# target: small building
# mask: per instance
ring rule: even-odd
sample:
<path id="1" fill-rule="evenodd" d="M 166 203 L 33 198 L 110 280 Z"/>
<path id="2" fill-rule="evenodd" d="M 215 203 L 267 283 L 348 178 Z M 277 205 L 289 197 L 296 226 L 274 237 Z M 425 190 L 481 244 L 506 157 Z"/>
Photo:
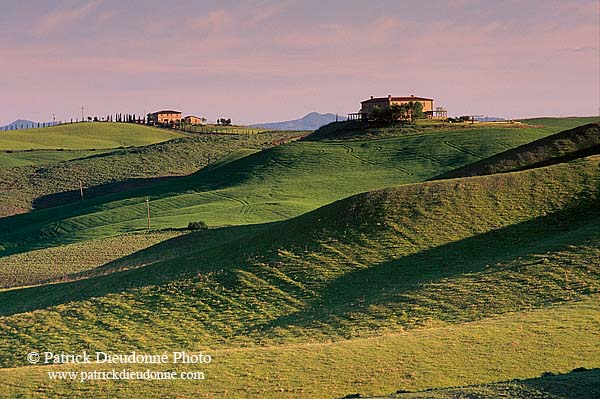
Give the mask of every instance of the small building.
<path id="1" fill-rule="evenodd" d="M 159 124 L 172 123 L 179 123 L 181 120 L 181 115 L 182 115 L 180 111 L 168 110 L 162 110 L 152 113 L 148 114 L 147 117 L 148 124 L 155 125 Z"/>
<path id="2" fill-rule="evenodd" d="M 389 95 L 386 97 L 375 98 L 372 96 L 368 99 L 361 102 L 361 108 L 360 112 L 348 114 L 348 120 L 371 120 L 372 113 L 375 108 L 384 109 L 390 108 L 393 105 L 400 105 L 412 102 L 420 102 L 423 106 L 423 111 L 426 117 L 431 118 L 434 116 L 434 109 L 433 104 L 434 100 L 429 98 L 419 97 L 413 95 L 401 97 L 396 97 Z"/>
<path id="3" fill-rule="evenodd" d="M 191 115 L 187 115 L 189 116 L 184 117 L 184 121 L 186 124 L 193 125 L 201 125 L 203 121 L 203 118 Z"/>
<path id="4" fill-rule="evenodd" d="M 433 118 L 436 119 L 444 119 L 448 117 L 447 112 L 448 111 L 444 108 L 439 106 L 435 108 L 435 109 L 433 112 Z"/>

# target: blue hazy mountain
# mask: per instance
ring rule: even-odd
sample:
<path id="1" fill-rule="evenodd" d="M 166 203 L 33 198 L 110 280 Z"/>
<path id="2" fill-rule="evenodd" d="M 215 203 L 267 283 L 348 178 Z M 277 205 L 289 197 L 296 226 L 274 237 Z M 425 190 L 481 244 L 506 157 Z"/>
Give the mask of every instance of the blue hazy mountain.
<path id="1" fill-rule="evenodd" d="M 14 121 L 9 124 L 2 126 L 0 126 L 0 130 L 15 130 L 33 128 L 38 128 L 38 122 L 27 120 L 19 119 Z M 45 122 L 45 126 L 51 126 L 59 122 Z M 40 128 L 43 124 L 43 122 L 39 122 Z"/>
<path id="2" fill-rule="evenodd" d="M 496 122 L 505 121 L 506 119 L 498 117 L 495 117 L 486 116 L 482 117 L 478 117 L 474 118 L 478 121 L 483 122 Z"/>
<path id="3" fill-rule="evenodd" d="M 316 112 L 312 112 L 299 119 L 287 121 L 267 123 L 262 123 L 251 125 L 251 127 L 256 127 L 275 130 L 315 130 L 322 126 L 336 121 L 336 115 L 331 113 L 323 114 Z M 341 121 L 347 119 L 339 115 L 338 120 Z"/>

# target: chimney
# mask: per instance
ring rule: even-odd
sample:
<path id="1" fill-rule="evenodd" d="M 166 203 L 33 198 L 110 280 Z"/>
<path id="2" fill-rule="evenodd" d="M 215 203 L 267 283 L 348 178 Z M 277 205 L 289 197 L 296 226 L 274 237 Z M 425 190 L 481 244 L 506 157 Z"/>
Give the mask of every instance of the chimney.
<path id="1" fill-rule="evenodd" d="M 410 97 L 414 97 L 413 93 L 412 95 L 411 93 Z"/>
<path id="2" fill-rule="evenodd" d="M 371 99 L 373 99 L 375 97 L 371 95 L 370 98 Z"/>
<path id="3" fill-rule="evenodd" d="M 391 101 L 392 95 L 390 94 L 388 94 L 388 100 Z"/>

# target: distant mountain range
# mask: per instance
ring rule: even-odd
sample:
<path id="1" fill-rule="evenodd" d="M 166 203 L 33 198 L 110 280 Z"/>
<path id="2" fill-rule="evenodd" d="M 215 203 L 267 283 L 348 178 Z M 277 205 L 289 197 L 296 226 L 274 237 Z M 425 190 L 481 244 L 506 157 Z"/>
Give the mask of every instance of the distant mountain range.
<path id="1" fill-rule="evenodd" d="M 7 125 L 0 126 L 0 130 L 16 130 L 23 129 L 34 128 L 38 127 L 38 122 L 27 120 L 18 119 Z M 59 122 L 45 122 L 45 126 L 51 126 Z M 44 122 L 39 122 L 40 127 Z"/>
<path id="2" fill-rule="evenodd" d="M 492 117 L 487 116 L 483 117 L 478 117 L 474 118 L 478 121 L 483 122 L 494 122 L 505 121 L 506 119 L 498 117 Z"/>
<path id="3" fill-rule="evenodd" d="M 312 112 L 299 119 L 287 121 L 268 123 L 263 123 L 251 125 L 253 127 L 276 130 L 315 130 L 322 126 L 336 121 L 336 115 L 331 113 L 323 114 L 316 112 Z M 345 117 L 339 116 L 337 120 L 341 121 L 346 119 Z"/>

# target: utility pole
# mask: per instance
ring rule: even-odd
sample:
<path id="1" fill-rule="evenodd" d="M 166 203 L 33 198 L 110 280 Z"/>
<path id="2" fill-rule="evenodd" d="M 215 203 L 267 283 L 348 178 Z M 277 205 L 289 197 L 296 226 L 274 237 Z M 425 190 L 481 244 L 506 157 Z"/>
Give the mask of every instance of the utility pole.
<path id="1" fill-rule="evenodd" d="M 147 196 L 146 198 L 147 216 L 147 228 L 149 232 L 150 230 L 150 211 L 149 200 Z"/>
<path id="2" fill-rule="evenodd" d="M 53 112 L 53 124 L 54 126 L 56 124 L 55 119 L 56 121 L 55 115 Z"/>
<path id="3" fill-rule="evenodd" d="M 82 104 L 81 108 L 81 112 L 82 118 L 81 120 L 83 123 L 84 119 L 84 107 Z"/>
<path id="4" fill-rule="evenodd" d="M 83 189 L 83 185 L 81 180 L 79 180 L 80 195 L 81 199 L 82 200 L 83 200 L 84 194 Z"/>

